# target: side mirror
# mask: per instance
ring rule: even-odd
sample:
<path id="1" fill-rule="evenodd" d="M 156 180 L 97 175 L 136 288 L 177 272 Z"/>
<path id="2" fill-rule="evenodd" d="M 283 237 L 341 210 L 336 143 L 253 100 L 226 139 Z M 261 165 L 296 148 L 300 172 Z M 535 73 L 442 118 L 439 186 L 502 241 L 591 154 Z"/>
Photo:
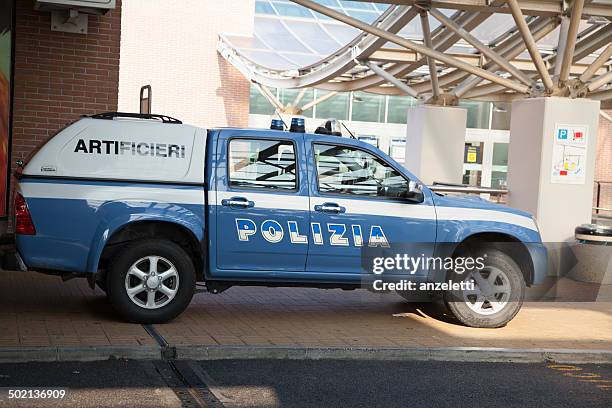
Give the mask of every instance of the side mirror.
<path id="1" fill-rule="evenodd" d="M 405 199 L 411 202 L 420 203 L 424 201 L 423 186 L 416 182 L 411 180 L 408 184 L 408 189 L 405 194 Z"/>

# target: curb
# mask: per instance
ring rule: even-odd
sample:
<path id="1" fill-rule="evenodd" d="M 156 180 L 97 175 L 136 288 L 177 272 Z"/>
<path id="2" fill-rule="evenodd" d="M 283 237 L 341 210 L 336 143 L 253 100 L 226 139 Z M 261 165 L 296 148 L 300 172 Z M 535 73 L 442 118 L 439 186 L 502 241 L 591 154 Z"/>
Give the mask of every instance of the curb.
<path id="1" fill-rule="evenodd" d="M 339 348 L 264 346 L 174 346 L 176 359 L 182 360 L 259 359 L 321 360 L 337 360 L 422 361 L 486 362 L 540 363 L 544 362 L 571 363 L 612 363 L 612 350 L 547 349 L 520 349 L 498 348 L 464 347 L 432 348 L 377 348 L 359 347 Z"/>
<path id="2" fill-rule="evenodd" d="M 540 363 L 552 362 L 568 364 L 612 364 L 612 350 L 544 349 L 521 349 L 466 347 L 436 348 L 379 348 L 357 347 L 340 348 L 330 347 L 243 346 L 180 346 L 163 348 L 159 346 L 103 346 L 99 347 L 28 347 L 0 348 L 0 363 L 80 361 L 84 362 L 117 359 L 140 360 L 208 360 L 253 359 L 320 360 L 387 361 L 430 361 Z"/>
<path id="3" fill-rule="evenodd" d="M 122 359 L 145 360 L 157 360 L 161 359 L 161 348 L 157 345 L 153 346 L 87 346 L 69 347 L 65 346 L 53 347 L 4 347 L 0 348 L 0 363 L 52 362 L 69 361 L 81 361 L 85 362 L 92 361 Z"/>

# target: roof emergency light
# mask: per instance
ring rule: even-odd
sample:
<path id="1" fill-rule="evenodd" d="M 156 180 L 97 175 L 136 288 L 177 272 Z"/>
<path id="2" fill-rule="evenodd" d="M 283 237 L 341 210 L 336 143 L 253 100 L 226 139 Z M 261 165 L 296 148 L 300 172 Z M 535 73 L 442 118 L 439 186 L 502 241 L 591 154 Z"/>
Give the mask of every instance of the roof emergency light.
<path id="1" fill-rule="evenodd" d="M 283 131 L 284 129 L 284 124 L 282 120 L 280 119 L 272 119 L 270 129 L 273 130 L 278 130 Z"/>
<path id="2" fill-rule="evenodd" d="M 290 132 L 305 133 L 305 122 L 304 118 L 300 118 L 296 117 L 291 120 Z"/>

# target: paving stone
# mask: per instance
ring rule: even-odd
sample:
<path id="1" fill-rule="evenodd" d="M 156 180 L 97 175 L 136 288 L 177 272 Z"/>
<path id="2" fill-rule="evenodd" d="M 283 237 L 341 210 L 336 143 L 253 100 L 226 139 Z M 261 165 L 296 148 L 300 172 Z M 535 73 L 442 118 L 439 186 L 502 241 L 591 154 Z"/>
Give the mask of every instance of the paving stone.
<path id="1" fill-rule="evenodd" d="M 360 291 L 323 290 L 302 288 L 235 287 L 219 295 L 198 294 L 185 312 L 172 322 L 154 326 L 171 345 L 193 346 L 248 345 L 347 347 L 488 347 L 511 348 L 573 348 L 587 350 L 612 350 L 612 303 L 526 303 L 518 316 L 503 329 L 473 329 L 456 324 L 443 309 L 435 305 L 411 304 L 393 294 L 383 295 Z M 153 346 L 157 344 L 140 325 L 125 323 L 114 316 L 102 292 L 90 290 L 85 280 L 76 279 L 63 284 L 59 278 L 35 273 L 10 272 L 0 271 L 0 283 L 6 294 L 0 301 L 0 347 L 71 346 Z"/>

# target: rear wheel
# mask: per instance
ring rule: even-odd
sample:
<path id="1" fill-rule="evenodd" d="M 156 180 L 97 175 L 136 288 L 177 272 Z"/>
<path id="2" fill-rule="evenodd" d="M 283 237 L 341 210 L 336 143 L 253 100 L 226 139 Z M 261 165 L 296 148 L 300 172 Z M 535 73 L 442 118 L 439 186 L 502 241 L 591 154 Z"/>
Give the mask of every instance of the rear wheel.
<path id="1" fill-rule="evenodd" d="M 523 274 L 514 260 L 507 254 L 497 249 L 482 249 L 477 256 L 484 257 L 484 268 L 469 273 L 463 279 L 474 287 L 463 290 L 445 292 L 444 298 L 448 308 L 459 321 L 468 326 L 486 328 L 493 328 L 505 326 L 519 311 L 523 302 L 526 287 Z"/>
<path id="2" fill-rule="evenodd" d="M 111 263 L 107 277 L 107 295 L 115 310 L 126 320 L 138 323 L 162 323 L 170 320 L 177 316 L 187 307 L 193 296 L 195 287 L 195 273 L 193 265 L 189 256 L 181 247 L 171 242 L 163 240 L 147 240 L 130 243 L 120 251 L 115 261 Z"/>

